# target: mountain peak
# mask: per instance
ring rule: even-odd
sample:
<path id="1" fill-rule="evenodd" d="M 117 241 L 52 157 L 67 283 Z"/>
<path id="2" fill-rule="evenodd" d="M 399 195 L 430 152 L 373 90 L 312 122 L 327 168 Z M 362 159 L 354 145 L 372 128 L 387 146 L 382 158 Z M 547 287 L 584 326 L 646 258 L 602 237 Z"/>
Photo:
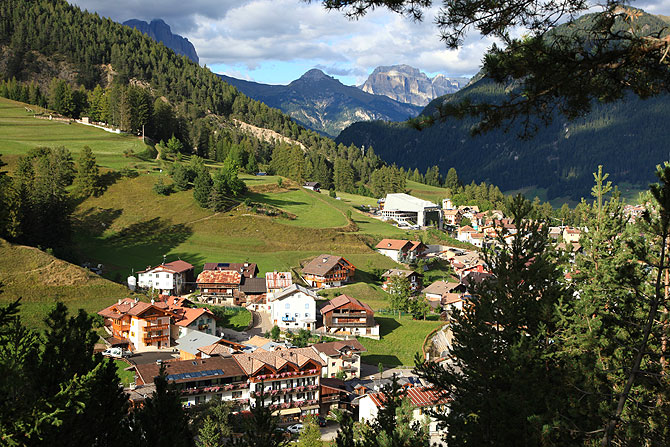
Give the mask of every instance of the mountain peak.
<path id="1" fill-rule="evenodd" d="M 175 51 L 175 53 L 186 56 L 194 62 L 199 64 L 199 59 L 196 50 L 190 41 L 182 36 L 172 33 L 169 25 L 163 20 L 159 18 L 155 18 L 149 23 L 143 20 L 133 19 L 127 20 L 122 24 L 136 29 L 147 35 L 156 41 L 162 43 L 167 47 Z"/>
<path id="2" fill-rule="evenodd" d="M 432 79 L 419 69 L 405 64 L 382 66 L 376 68 L 360 88 L 366 92 L 374 94 L 383 95 L 400 102 L 421 106 L 425 106 L 433 99 L 448 93 L 453 93 L 465 85 L 468 80 L 460 78 L 449 78 L 439 74 Z"/>
<path id="3" fill-rule="evenodd" d="M 330 80 L 334 80 L 334 77 L 329 76 L 319 69 L 314 68 L 309 70 L 299 78 L 299 80 L 312 81 Z"/>

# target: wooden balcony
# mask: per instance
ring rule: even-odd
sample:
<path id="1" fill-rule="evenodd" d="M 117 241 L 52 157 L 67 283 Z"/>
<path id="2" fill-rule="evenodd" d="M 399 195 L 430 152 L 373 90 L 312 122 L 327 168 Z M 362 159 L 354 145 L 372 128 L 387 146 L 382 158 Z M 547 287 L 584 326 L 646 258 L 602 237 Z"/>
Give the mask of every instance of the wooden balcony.
<path id="1" fill-rule="evenodd" d="M 146 344 L 150 344 L 161 341 L 169 341 L 169 335 L 159 335 L 155 336 L 145 336 L 142 341 Z"/>
<path id="2" fill-rule="evenodd" d="M 152 331 L 156 331 L 161 330 L 159 331 L 165 330 L 170 328 L 170 324 L 159 324 L 155 325 L 148 325 L 143 327 L 143 331 L 146 332 Z"/>

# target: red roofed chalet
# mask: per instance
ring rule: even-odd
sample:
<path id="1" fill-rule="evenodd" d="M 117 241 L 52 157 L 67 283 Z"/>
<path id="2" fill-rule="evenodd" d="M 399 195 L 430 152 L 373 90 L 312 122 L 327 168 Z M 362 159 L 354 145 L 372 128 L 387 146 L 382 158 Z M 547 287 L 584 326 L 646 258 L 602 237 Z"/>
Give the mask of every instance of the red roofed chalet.
<path id="1" fill-rule="evenodd" d="M 329 301 L 329 303 L 321 309 L 325 331 L 332 334 L 337 333 L 343 335 L 351 335 L 368 337 L 373 338 L 379 338 L 379 326 L 374 319 L 374 313 L 370 306 L 346 295 L 343 294 Z"/>
<path id="2" fill-rule="evenodd" d="M 157 290 L 164 294 L 180 295 L 185 292 L 192 290 L 192 285 L 194 281 L 194 266 L 184 261 L 178 260 L 168 263 L 164 263 L 155 267 L 148 266 L 146 270 L 138 272 L 138 286 L 143 288 Z"/>
<path id="3" fill-rule="evenodd" d="M 215 304 L 235 304 L 235 299 L 241 299 L 240 286 L 242 282 L 242 276 L 240 272 L 227 270 L 204 270 L 198 277 L 196 281 L 198 289 L 201 295 L 201 300 Z"/>
<path id="4" fill-rule="evenodd" d="M 429 409 L 440 412 L 446 412 L 451 399 L 442 391 L 429 387 L 408 387 L 404 389 L 405 398 L 408 398 L 413 408 L 413 421 L 422 422 L 427 415 L 425 410 Z M 359 400 L 359 422 L 371 421 L 377 417 L 378 409 L 384 407 L 385 396 L 381 393 L 372 393 L 364 396 Z M 440 430 L 437 425 L 437 420 L 430 416 L 429 432 L 432 436 L 438 434 Z"/>
<path id="5" fill-rule="evenodd" d="M 408 263 L 414 262 L 419 257 L 428 249 L 422 242 L 418 241 L 387 239 L 383 239 L 375 247 L 379 253 L 389 257 L 397 262 Z"/>

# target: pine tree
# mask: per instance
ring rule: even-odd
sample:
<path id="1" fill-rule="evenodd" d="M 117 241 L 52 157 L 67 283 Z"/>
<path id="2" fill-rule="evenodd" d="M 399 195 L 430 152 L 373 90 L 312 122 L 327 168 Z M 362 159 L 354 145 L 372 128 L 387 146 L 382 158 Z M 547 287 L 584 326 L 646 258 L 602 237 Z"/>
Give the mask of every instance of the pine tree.
<path id="1" fill-rule="evenodd" d="M 74 183 L 75 192 L 83 197 L 97 196 L 101 194 L 103 190 L 99 171 L 95 158 L 90 147 L 85 145 L 80 154 L 77 164 L 77 168 Z"/>
<path id="2" fill-rule="evenodd" d="M 314 418 L 310 416 L 306 418 L 303 422 L 303 428 L 299 435 L 298 444 L 297 442 L 298 447 L 322 447 L 323 443 L 321 440 L 321 432 L 319 427 Z"/>
<path id="3" fill-rule="evenodd" d="M 508 204 L 517 232 L 510 241 L 505 240 L 506 231 L 501 228 L 496 251 L 484 251 L 484 259 L 494 275 L 475 287 L 469 305 L 461 312 L 455 312 L 452 328 L 455 343 L 451 352 L 454 361 L 444 366 L 417 359 L 417 371 L 421 377 L 453 397 L 448 414 L 433 414 L 447 429 L 450 446 L 471 445 L 515 445 L 521 440 L 530 445 L 556 442 L 556 433 L 553 429 L 554 415 L 564 414 L 567 406 L 563 382 L 564 378 L 553 357 L 557 332 L 556 306 L 571 299 L 561 284 L 561 273 L 549 245 L 546 226 L 528 220 L 531 204 L 518 195 Z"/>
<path id="4" fill-rule="evenodd" d="M 194 445 L 193 436 L 190 431 L 188 418 L 181 405 L 180 395 L 173 382 L 168 382 L 165 365 L 161 365 L 160 374 L 154 378 L 156 390 L 151 397 L 147 398 L 143 407 L 136 411 L 135 418 L 136 423 L 134 429 L 137 435 L 137 445 L 149 447 L 189 447 Z"/>

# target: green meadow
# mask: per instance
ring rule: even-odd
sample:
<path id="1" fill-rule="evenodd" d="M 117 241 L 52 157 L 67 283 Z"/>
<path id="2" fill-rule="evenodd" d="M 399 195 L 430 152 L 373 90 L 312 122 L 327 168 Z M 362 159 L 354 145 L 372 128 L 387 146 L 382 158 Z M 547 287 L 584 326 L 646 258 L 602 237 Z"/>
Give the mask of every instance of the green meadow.
<path id="1" fill-rule="evenodd" d="M 123 285 L 129 274 L 161 262 L 164 255 L 168 261 L 182 259 L 194 265 L 198 274 L 205 262 L 256 262 L 261 273 L 276 270 L 292 270 L 297 273 L 305 262 L 322 253 L 342 255 L 357 267 L 356 283 L 340 289 L 328 291 L 330 295 L 344 292 L 369 303 L 374 309 L 384 309 L 386 297 L 372 271 L 400 266 L 392 260 L 375 252 L 373 248 L 382 237 L 416 239 L 422 232 L 402 230 L 365 214 L 358 209 L 361 205 L 375 206 L 377 199 L 338 192 L 339 199 L 331 198 L 327 191 L 318 193 L 300 187 L 290 180 L 282 179 L 282 187 L 278 185 L 279 176 L 240 175 L 250 189 L 239 205 L 219 214 L 199 207 L 193 199 L 192 191 L 175 192 L 167 196 L 158 195 L 151 189 L 159 177 L 170 184 L 169 176 L 159 171 L 168 163 L 142 160 L 123 155 L 129 148 L 136 154 L 145 150 L 142 141 L 134 136 L 113 134 L 90 126 L 37 119 L 19 103 L 0 98 L 0 138 L 2 157 L 10 170 L 19 156 L 35 146 L 66 146 L 75 155 L 86 145 L 91 147 L 99 165 L 113 172 L 107 187 L 101 197 L 91 197 L 78 204 L 73 215 L 73 247 L 79 261 L 105 265 L 102 278 L 33 248 L 21 247 L 3 242 L 0 246 L 0 277 L 4 289 L 0 303 L 23 296 L 23 311 L 26 321 L 37 326 L 57 299 L 63 300 L 73 309 L 82 308 L 92 313 L 130 293 Z M 386 315 L 380 318 L 383 339 L 378 342 L 363 340 L 369 351 L 364 358 L 375 364 L 381 361 L 388 365 L 411 365 L 414 353 L 419 350 L 424 337 L 438 322 L 418 321 Z M 439 190 L 409 182 L 410 190 L 420 197 L 438 201 Z M 270 217 L 261 211 L 265 208 L 278 209 L 287 213 L 282 217 Z M 133 171 L 132 176 L 122 176 L 118 171 L 123 168 Z M 57 263 L 62 271 L 51 271 Z M 242 320 L 233 322 L 238 326 L 245 324 Z M 215 162 L 207 162 L 208 166 L 217 167 Z"/>

